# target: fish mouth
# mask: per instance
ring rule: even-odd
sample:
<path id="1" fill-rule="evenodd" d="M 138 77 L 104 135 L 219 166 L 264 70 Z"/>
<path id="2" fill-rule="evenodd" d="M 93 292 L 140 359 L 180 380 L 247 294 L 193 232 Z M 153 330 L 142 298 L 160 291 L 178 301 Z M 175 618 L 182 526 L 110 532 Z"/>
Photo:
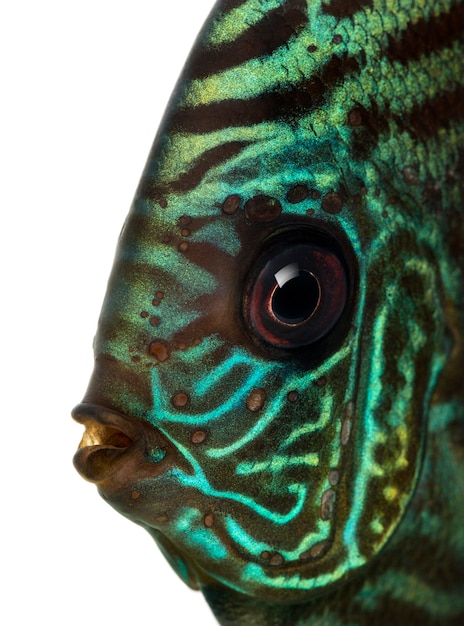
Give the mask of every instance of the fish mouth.
<path id="1" fill-rule="evenodd" d="M 85 431 L 73 460 L 74 466 L 81 476 L 91 482 L 98 483 L 111 477 L 117 469 L 122 458 L 127 455 L 142 438 L 143 434 L 134 422 L 121 414 L 101 406 L 83 403 L 78 405 L 72 412 L 72 418 L 85 426 Z"/>

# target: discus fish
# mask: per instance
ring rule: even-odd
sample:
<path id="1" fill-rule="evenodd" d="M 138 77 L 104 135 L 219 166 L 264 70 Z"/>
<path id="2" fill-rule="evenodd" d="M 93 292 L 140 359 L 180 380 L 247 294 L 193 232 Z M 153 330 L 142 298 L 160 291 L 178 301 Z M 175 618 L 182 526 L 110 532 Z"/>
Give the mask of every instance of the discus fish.
<path id="1" fill-rule="evenodd" d="M 357 626 L 464 624 L 464 301 L 464 1 L 456 0 L 218 0 L 203 28 L 177 84 L 121 234 L 95 341 L 95 367 L 87 392 L 72 416 L 86 427 L 74 464 L 116 510 L 148 530 L 176 572 L 189 586 L 202 590 L 221 624 Z"/>

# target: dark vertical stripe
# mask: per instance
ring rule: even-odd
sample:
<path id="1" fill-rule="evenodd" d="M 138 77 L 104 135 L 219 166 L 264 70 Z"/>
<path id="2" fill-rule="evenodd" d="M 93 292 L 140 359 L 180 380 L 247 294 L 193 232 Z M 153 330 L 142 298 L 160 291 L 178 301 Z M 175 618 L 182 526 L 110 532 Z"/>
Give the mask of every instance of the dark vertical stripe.
<path id="1" fill-rule="evenodd" d="M 197 48 L 192 54 L 189 60 L 189 65 L 186 75 L 186 79 L 200 78 L 237 66 L 251 59 L 268 55 L 288 42 L 291 37 L 299 32 L 307 22 L 306 5 L 305 0 L 287 0 L 283 5 L 265 13 L 260 21 L 252 25 L 235 40 L 213 47 L 206 47 Z"/>
<path id="2" fill-rule="evenodd" d="M 192 169 L 178 177 L 171 185 L 172 190 L 176 192 L 184 192 L 193 189 L 199 184 L 206 173 L 214 167 L 232 158 L 241 152 L 251 142 L 245 141 L 235 141 L 219 145 L 202 153 L 201 157 L 196 161 Z"/>
<path id="3" fill-rule="evenodd" d="M 449 46 L 455 39 L 464 38 L 464 4 L 455 5 L 448 13 L 443 13 L 430 19 L 422 18 L 414 24 L 410 24 L 403 32 L 399 38 L 388 35 L 388 46 L 384 54 L 391 59 L 406 64 L 412 60 L 418 60 L 422 54 L 429 54 Z"/>
<path id="4" fill-rule="evenodd" d="M 359 11 L 364 8 L 372 7 L 373 3 L 373 0 L 331 0 L 326 4 L 322 4 L 322 12 L 333 16 L 340 19 L 352 16 Z"/>
<path id="5" fill-rule="evenodd" d="M 199 185 L 206 173 L 214 167 L 234 157 L 251 142 L 244 141 L 236 141 L 219 145 L 202 153 L 202 154 L 190 170 L 179 175 L 177 179 L 169 183 L 162 189 L 158 186 L 154 187 L 152 182 L 149 177 L 143 181 L 139 196 L 149 199 L 157 199 L 167 192 L 185 192 L 193 189 Z"/>
<path id="6" fill-rule="evenodd" d="M 344 80 L 347 75 L 358 70 L 359 66 L 357 60 L 345 54 L 341 57 L 333 56 L 323 69 L 320 74 L 291 87 L 285 91 L 267 92 L 248 100 L 231 99 L 187 109 L 180 109 L 174 112 L 171 121 L 173 130 L 181 132 L 200 133 L 205 133 L 230 127 L 241 127 L 279 119 L 289 120 L 290 124 L 293 116 L 300 116 L 310 111 L 313 107 L 321 105 L 330 89 Z"/>
<path id="7" fill-rule="evenodd" d="M 449 128 L 450 124 L 455 121 L 460 122 L 464 121 L 464 86 L 458 86 L 455 90 L 443 92 L 419 106 L 414 107 L 408 112 L 403 115 L 394 115 L 393 118 L 401 131 L 405 131 L 413 135 L 422 139 L 426 139 L 432 136 L 437 136 L 441 128 Z"/>

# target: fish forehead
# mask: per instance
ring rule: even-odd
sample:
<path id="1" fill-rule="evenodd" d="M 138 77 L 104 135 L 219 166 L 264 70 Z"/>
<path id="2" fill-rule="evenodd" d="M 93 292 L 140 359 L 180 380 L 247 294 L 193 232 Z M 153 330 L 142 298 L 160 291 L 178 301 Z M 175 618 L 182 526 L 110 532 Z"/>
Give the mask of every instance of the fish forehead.
<path id="1" fill-rule="evenodd" d="M 102 406 L 155 427 L 183 459 L 165 479 L 145 478 L 114 497 L 120 511 L 146 524 L 162 546 L 166 537 L 178 547 L 184 561 L 211 573 L 213 560 L 227 583 L 244 592 L 268 593 L 269 589 L 304 593 L 324 588 L 368 562 L 387 542 L 404 514 L 418 479 L 426 410 L 448 349 L 440 323 L 442 293 L 455 293 L 454 246 L 443 235 L 443 214 L 454 216 L 462 199 L 462 183 L 456 173 L 462 165 L 462 127 L 444 112 L 458 108 L 462 40 L 451 49 L 443 43 L 424 62 L 424 50 L 410 50 L 411 32 L 426 33 L 425 21 L 462 18 L 462 5 L 450 2 L 385 6 L 375 2 L 294 2 L 252 2 L 218 2 L 183 73 L 156 140 L 122 234 L 95 341 L 96 366 L 84 402 Z M 270 350 L 254 340 L 246 319 L 246 289 L 261 254 L 278 237 L 304 230 L 327 233 L 339 244 L 350 279 L 349 310 L 335 339 L 300 358 Z M 149 452 L 152 464 L 161 463 L 165 449 L 155 445 Z M 174 484 L 178 494 L 168 507 L 163 490 L 170 495 Z"/>

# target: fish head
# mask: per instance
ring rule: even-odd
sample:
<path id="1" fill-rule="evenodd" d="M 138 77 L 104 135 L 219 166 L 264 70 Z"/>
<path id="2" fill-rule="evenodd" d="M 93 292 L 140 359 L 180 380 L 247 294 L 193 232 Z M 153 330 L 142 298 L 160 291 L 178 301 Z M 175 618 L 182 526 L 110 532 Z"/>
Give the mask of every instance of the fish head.
<path id="1" fill-rule="evenodd" d="M 74 462 L 80 474 L 97 485 L 101 496 L 120 513 L 148 530 L 178 574 L 193 588 L 212 581 L 267 601 L 300 602 L 351 578 L 381 551 L 403 518 L 419 475 L 428 404 L 442 363 L 441 289 L 418 204 L 393 159 L 381 171 L 373 159 L 353 159 L 351 136 L 363 115 L 352 103 L 337 103 L 329 121 L 322 105 L 305 112 L 302 100 L 285 121 L 278 116 L 282 98 L 267 107 L 260 123 L 229 125 L 239 107 L 246 120 L 247 106 L 228 102 L 216 105 L 199 104 L 198 82 L 184 77 L 157 138 L 121 236 L 95 339 L 95 368 L 84 398 L 72 414 L 86 429 Z"/>
<path id="2" fill-rule="evenodd" d="M 425 278 L 416 266 L 396 279 L 387 247 L 381 254 L 382 266 L 376 270 L 365 261 L 352 222 L 363 206 L 336 193 L 340 213 L 324 213 L 324 193 L 312 190 L 300 180 L 276 185 L 273 176 L 264 188 L 248 191 L 246 183 L 232 182 L 224 194 L 215 192 L 216 184 L 202 185 L 189 194 L 170 195 L 158 201 L 137 199 L 123 231 L 95 342 L 95 369 L 82 404 L 75 409 L 73 416 L 87 427 L 75 459 L 76 467 L 114 508 L 149 531 L 183 580 L 197 588 L 209 577 L 265 600 L 277 596 L 295 601 L 325 589 L 369 561 L 387 541 L 404 513 L 416 480 L 421 454 L 423 399 L 430 381 L 430 344 L 434 335 L 434 313 L 424 311 Z M 413 377 L 409 369 L 419 358 L 425 369 Z M 413 284 L 418 298 L 407 295 Z"/>

